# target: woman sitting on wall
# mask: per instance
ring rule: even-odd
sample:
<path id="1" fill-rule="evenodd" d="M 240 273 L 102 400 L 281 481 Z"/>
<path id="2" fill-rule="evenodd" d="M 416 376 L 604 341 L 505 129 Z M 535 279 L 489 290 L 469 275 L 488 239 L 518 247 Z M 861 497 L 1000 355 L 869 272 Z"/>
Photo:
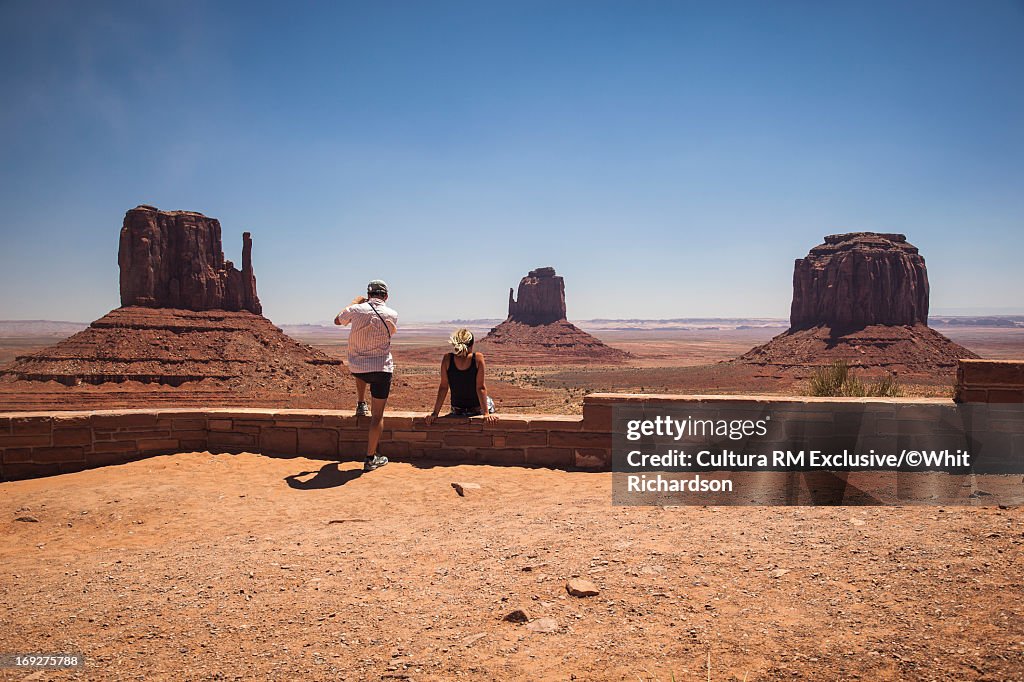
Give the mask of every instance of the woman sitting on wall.
<path id="1" fill-rule="evenodd" d="M 446 353 L 442 360 L 439 386 L 436 400 L 432 413 L 426 417 L 427 424 L 432 424 L 437 417 L 447 395 L 451 390 L 451 411 L 448 416 L 477 416 L 484 414 L 485 421 L 491 422 L 497 420 L 493 400 L 488 396 L 485 384 L 485 360 L 481 353 L 472 352 L 474 341 L 473 335 L 468 329 L 462 328 L 451 335 L 449 341 L 452 345 L 454 352 Z M 480 407 L 486 405 L 486 414 Z"/>

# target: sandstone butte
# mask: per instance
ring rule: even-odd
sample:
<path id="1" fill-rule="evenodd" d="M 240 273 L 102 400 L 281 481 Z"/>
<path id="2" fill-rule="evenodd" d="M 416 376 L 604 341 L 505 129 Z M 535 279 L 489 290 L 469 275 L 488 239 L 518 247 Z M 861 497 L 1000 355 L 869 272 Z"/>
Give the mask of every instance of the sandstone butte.
<path id="1" fill-rule="evenodd" d="M 293 396 L 317 393 L 342 396 L 349 402 L 352 382 L 340 361 L 289 337 L 262 315 L 252 261 L 252 238 L 248 232 L 243 235 L 242 270 L 223 257 L 220 221 L 193 211 L 160 211 L 148 205 L 127 211 L 120 233 L 119 255 L 121 306 L 91 324 L 88 328 L 51 347 L 20 357 L 0 370 L 0 382 L 9 384 L 4 392 L 13 397 L 17 393 L 29 394 L 51 381 L 71 387 L 91 386 L 130 394 L 151 403 L 211 402 L 239 404 L 276 398 L 286 402 Z M 88 398 L 94 391 L 67 400 L 72 403 Z M 139 391 L 146 387 L 151 395 Z"/>
<path id="2" fill-rule="evenodd" d="M 521 279 L 517 291 L 509 290 L 507 319 L 492 329 L 481 342 L 480 349 L 503 361 L 529 364 L 563 361 L 609 362 L 616 363 L 631 357 L 624 351 L 611 347 L 567 321 L 564 279 L 551 267 L 543 267 L 531 271 Z"/>
<path id="3" fill-rule="evenodd" d="M 141 205 L 127 212 L 121 229 L 118 259 L 120 274 L 121 305 L 201 311 L 209 310 L 248 311 L 258 315 L 262 314 L 252 263 L 252 241 L 250 232 L 243 233 L 242 271 L 237 270 L 231 261 L 226 261 L 222 250 L 221 227 L 219 220 L 191 211 L 161 211 L 151 206 Z"/>
<path id="4" fill-rule="evenodd" d="M 857 232 L 825 236 L 824 243 L 812 248 L 806 257 L 795 260 L 790 325 L 786 332 L 744 354 L 732 362 L 760 366 L 769 371 L 780 370 L 808 374 L 812 368 L 843 359 L 852 366 L 885 370 L 891 373 L 945 374 L 952 370 L 959 358 L 977 358 L 975 354 L 928 327 L 929 286 L 925 260 L 903 234 Z"/>

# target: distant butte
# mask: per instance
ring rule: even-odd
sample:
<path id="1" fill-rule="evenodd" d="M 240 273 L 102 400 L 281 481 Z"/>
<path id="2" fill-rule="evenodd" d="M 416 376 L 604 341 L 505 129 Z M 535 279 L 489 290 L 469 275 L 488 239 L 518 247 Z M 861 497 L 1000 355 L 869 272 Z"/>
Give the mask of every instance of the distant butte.
<path id="1" fill-rule="evenodd" d="M 794 267 L 791 329 L 805 329 L 821 325 L 846 329 L 856 329 L 871 325 L 928 325 L 929 287 L 925 263 L 917 248 L 907 242 L 905 235 L 862 232 L 826 236 L 824 243 L 813 248 L 805 258 L 797 259 Z"/>
<path id="2" fill-rule="evenodd" d="M 795 260 L 790 330 L 751 350 L 732 362 L 760 366 L 770 371 L 778 370 L 809 374 L 812 368 L 843 360 L 852 366 L 885 370 L 892 373 L 948 373 L 955 367 L 959 358 L 978 358 L 976 354 L 928 327 L 929 283 L 924 259 L 903 234 L 857 232 L 828 236 L 805 257 Z"/>
<path id="3" fill-rule="evenodd" d="M 561 276 L 556 275 L 553 267 L 544 267 L 531 271 L 520 281 L 517 294 L 519 299 L 513 298 L 513 288 L 509 289 L 508 320 L 533 326 L 553 323 L 566 319 L 564 281 Z"/>
<path id="4" fill-rule="evenodd" d="M 531 271 L 521 279 L 517 292 L 510 288 L 507 319 L 491 330 L 481 343 L 481 349 L 495 354 L 504 361 L 525 363 L 575 360 L 619 362 L 631 356 L 626 352 L 609 346 L 567 321 L 564 281 L 552 267 L 542 267 Z"/>

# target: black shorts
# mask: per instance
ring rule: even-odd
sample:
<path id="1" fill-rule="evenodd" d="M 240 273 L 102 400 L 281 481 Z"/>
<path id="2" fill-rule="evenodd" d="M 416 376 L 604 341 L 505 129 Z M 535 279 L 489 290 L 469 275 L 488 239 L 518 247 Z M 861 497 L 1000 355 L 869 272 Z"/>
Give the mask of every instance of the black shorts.
<path id="1" fill-rule="evenodd" d="M 371 396 L 375 399 L 386 399 L 389 397 L 392 378 L 392 372 L 387 372 L 379 371 L 377 372 L 353 373 L 353 376 L 369 384 Z"/>

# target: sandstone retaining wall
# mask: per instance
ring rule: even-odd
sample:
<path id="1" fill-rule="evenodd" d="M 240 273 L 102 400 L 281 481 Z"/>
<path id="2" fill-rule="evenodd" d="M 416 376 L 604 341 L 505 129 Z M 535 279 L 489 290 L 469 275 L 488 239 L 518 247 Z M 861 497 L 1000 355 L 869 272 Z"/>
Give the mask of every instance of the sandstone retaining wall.
<path id="1" fill-rule="evenodd" d="M 989 403 L 1024 403 L 1024 361 L 1012 360 L 966 360 L 959 360 L 955 398 L 956 402 L 972 403 L 976 402 Z"/>
<path id="2" fill-rule="evenodd" d="M 369 419 L 353 417 L 349 411 L 191 408 L 185 409 L 114 410 L 81 412 L 0 413 L 0 480 L 13 480 L 71 472 L 99 466 L 121 463 L 154 455 L 206 450 L 216 453 L 256 452 L 276 456 L 300 456 L 344 460 L 363 458 Z M 421 413 L 387 412 L 379 452 L 398 460 L 416 459 L 455 462 L 602 469 L 610 462 L 610 435 L 586 430 L 581 416 L 535 415 L 502 415 L 496 423 L 486 424 L 480 418 L 443 418 L 428 427 Z"/>
<path id="3" fill-rule="evenodd" d="M 798 446 L 801 441 L 841 434 L 843 428 L 857 428 L 859 433 L 883 444 L 895 434 L 974 437 L 970 430 L 993 429 L 1012 452 L 1024 451 L 1024 437 L 1017 417 L 972 422 L 963 418 L 967 407 L 942 399 L 874 399 L 796 398 L 761 396 L 716 396 L 593 394 L 586 396 L 582 416 L 536 415 L 500 415 L 498 421 L 487 425 L 481 418 L 443 419 L 428 427 L 420 412 L 387 412 L 380 452 L 397 460 L 422 460 L 604 470 L 611 468 L 613 405 L 640 404 L 654 412 L 659 405 L 709 405 L 729 409 L 752 405 L 799 426 L 798 431 L 784 434 Z M 360 459 L 364 453 L 369 418 L 357 418 L 346 412 L 316 410 L 241 408 L 182 408 L 76 412 L 0 413 L 0 480 L 13 480 L 75 471 L 162 454 L 206 450 L 216 453 L 256 452 L 274 456 L 301 456 L 342 460 Z M 966 401 L 1024 402 L 1024 362 L 962 361 L 957 396 Z M 848 416 L 871 404 L 871 423 L 853 422 Z"/>

